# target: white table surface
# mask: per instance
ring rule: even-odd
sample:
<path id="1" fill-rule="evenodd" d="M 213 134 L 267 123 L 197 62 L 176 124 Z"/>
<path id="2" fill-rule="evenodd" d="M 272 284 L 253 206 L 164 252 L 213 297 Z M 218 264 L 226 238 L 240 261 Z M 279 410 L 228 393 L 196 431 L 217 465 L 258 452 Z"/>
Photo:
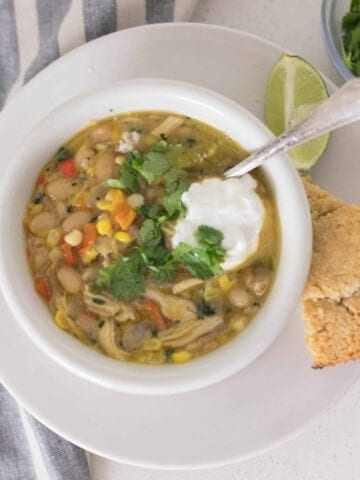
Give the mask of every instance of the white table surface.
<path id="1" fill-rule="evenodd" d="M 308 429 L 293 440 L 263 455 L 244 462 L 221 468 L 189 472 L 170 472 L 141 469 L 120 464 L 94 455 L 90 455 L 91 468 L 93 480 L 235 480 L 341 480 L 359 480 L 360 473 L 360 381 L 333 406 L 322 414 Z M 321 0 L 200 0 L 191 21 L 223 25 L 251 32 L 284 46 L 307 59 L 338 85 L 342 80 L 332 65 L 324 48 L 321 35 L 320 12 Z"/>

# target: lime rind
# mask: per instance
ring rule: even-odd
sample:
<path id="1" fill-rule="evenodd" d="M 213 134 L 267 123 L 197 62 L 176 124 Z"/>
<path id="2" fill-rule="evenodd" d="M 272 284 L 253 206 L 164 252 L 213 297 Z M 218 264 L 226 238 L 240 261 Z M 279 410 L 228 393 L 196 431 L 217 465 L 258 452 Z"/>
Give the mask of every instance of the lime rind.
<path id="1" fill-rule="evenodd" d="M 286 129 L 290 128 L 304 118 L 323 101 L 329 96 L 323 79 L 314 67 L 301 57 L 283 54 L 276 63 L 271 72 L 267 83 L 265 109 L 265 120 L 267 125 L 276 136 L 281 135 Z M 289 151 L 290 156 L 299 170 L 307 170 L 313 167 L 325 152 L 329 139 L 329 134 L 325 134 Z"/>

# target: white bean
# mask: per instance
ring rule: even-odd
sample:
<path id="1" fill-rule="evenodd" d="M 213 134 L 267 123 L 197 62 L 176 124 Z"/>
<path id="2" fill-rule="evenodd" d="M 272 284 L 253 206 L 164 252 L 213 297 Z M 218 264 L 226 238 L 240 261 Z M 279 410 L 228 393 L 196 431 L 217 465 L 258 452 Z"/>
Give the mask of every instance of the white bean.
<path id="1" fill-rule="evenodd" d="M 107 124 L 101 124 L 93 129 L 89 134 L 89 139 L 93 142 L 95 143 L 104 142 L 111 140 L 113 132 L 113 128 L 111 125 Z"/>
<path id="2" fill-rule="evenodd" d="M 43 268 L 46 264 L 48 259 L 48 249 L 45 247 L 41 247 L 34 252 L 31 259 L 32 265 L 35 271 L 39 271 L 43 269 Z"/>
<path id="3" fill-rule="evenodd" d="M 86 143 L 80 147 L 75 155 L 75 163 L 78 170 L 85 170 L 90 166 L 90 162 L 93 157 L 94 157 L 96 153 L 94 149 L 88 147 Z"/>
<path id="4" fill-rule="evenodd" d="M 70 183 L 64 179 L 62 178 L 58 178 L 48 183 L 45 190 L 48 196 L 54 200 L 58 200 L 62 201 L 67 199 L 68 198 L 70 194 L 72 189 Z"/>
<path id="5" fill-rule="evenodd" d="M 132 194 L 127 197 L 127 201 L 130 206 L 135 209 L 140 207 L 143 205 L 145 200 L 143 195 L 134 193 L 135 194 Z"/>
<path id="6" fill-rule="evenodd" d="M 42 212 L 33 217 L 29 225 L 30 231 L 35 235 L 48 230 L 55 227 L 58 224 L 56 216 L 48 212 Z"/>
<path id="7" fill-rule="evenodd" d="M 69 214 L 64 220 L 62 224 L 62 227 L 65 233 L 67 233 L 75 229 L 82 230 L 85 224 L 89 223 L 92 217 L 90 210 L 79 210 Z"/>
<path id="8" fill-rule="evenodd" d="M 55 210 L 58 216 L 61 220 L 65 218 L 67 214 L 67 209 L 66 205 L 64 201 L 56 201 L 54 205 L 55 206 Z"/>
<path id="9" fill-rule="evenodd" d="M 63 266 L 59 268 L 57 273 L 57 277 L 60 283 L 66 292 L 73 294 L 78 294 L 82 288 L 83 282 L 80 273 L 73 268 L 69 266 Z"/>
<path id="10" fill-rule="evenodd" d="M 94 176 L 101 182 L 113 177 L 116 176 L 117 169 L 117 165 L 115 163 L 115 154 L 112 150 L 108 149 L 97 154 L 95 158 L 94 172 Z"/>
<path id="11" fill-rule="evenodd" d="M 229 302 L 234 306 L 238 308 L 245 308 L 251 305 L 254 299 L 254 295 L 246 290 L 243 286 L 239 285 L 231 289 L 228 295 Z"/>

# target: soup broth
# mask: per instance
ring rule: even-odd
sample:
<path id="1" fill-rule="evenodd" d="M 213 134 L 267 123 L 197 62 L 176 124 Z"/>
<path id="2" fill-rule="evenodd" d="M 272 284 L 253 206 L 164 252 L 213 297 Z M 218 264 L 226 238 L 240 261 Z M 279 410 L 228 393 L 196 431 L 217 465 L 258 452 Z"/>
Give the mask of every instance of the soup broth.
<path id="1" fill-rule="evenodd" d="M 247 156 L 245 151 L 222 132 L 191 118 L 164 112 L 134 112 L 93 122 L 63 145 L 43 167 L 33 188 L 24 217 L 26 248 L 36 290 L 46 303 L 57 326 L 99 351 L 115 359 L 155 365 L 184 362 L 214 350 L 242 332 L 263 305 L 274 278 L 279 249 L 277 212 L 271 192 L 261 169 L 250 173 L 256 181 L 256 191 L 264 208 L 264 217 L 257 248 L 242 264 L 229 271 L 223 271 L 221 264 L 226 254 L 222 245 L 222 233 L 206 225 L 197 229 L 198 247 L 183 245 L 172 249 L 171 240 L 175 225 L 187 214 L 180 198 L 192 183 L 220 175 Z"/>

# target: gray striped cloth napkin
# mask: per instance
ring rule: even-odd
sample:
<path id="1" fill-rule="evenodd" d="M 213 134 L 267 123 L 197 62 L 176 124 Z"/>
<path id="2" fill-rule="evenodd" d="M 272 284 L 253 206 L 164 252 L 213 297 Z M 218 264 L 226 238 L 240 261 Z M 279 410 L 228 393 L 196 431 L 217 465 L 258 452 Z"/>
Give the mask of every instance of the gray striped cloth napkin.
<path id="1" fill-rule="evenodd" d="M 0 0 L 0 110 L 19 88 L 53 60 L 84 42 L 117 30 L 146 23 L 188 21 L 198 0 Z M 58 436 L 22 410 L 4 388 L 0 384 L 0 480 L 89 480 L 91 476 L 85 453 L 78 447 Z"/>

